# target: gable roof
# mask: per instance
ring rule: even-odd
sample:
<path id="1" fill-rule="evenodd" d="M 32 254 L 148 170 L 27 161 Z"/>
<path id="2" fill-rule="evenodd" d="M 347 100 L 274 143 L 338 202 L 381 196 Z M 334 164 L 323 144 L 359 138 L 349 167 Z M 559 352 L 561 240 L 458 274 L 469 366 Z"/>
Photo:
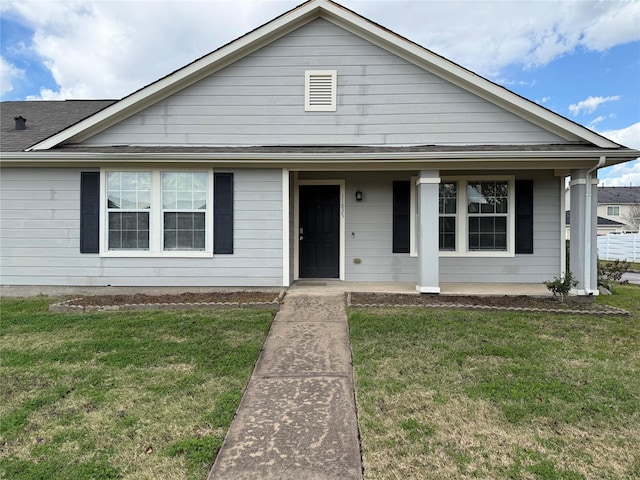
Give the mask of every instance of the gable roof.
<path id="1" fill-rule="evenodd" d="M 0 152 L 20 152 L 56 134 L 103 109 L 115 103 L 117 100 L 68 100 L 64 101 L 8 101 L 0 103 Z M 15 130 L 15 118 L 20 116 L 26 119 L 26 130 Z"/>
<path id="2" fill-rule="evenodd" d="M 640 186 L 635 187 L 598 187 L 598 204 L 640 204 Z"/>
<path id="3" fill-rule="evenodd" d="M 628 229 L 629 225 L 606 218 L 597 216 L 597 226 L 621 227 L 627 227 Z M 566 225 L 570 225 L 570 211 L 565 211 L 565 221 Z"/>
<path id="4" fill-rule="evenodd" d="M 330 0 L 310 0 L 228 44 L 124 98 L 111 106 L 31 147 L 29 151 L 47 150 L 66 143 L 78 143 L 231 64 L 316 18 L 323 18 L 446 80 L 531 122 L 566 139 L 568 143 L 587 143 L 600 148 L 619 149 L 620 145 L 584 127 L 522 97 L 432 52 Z"/>

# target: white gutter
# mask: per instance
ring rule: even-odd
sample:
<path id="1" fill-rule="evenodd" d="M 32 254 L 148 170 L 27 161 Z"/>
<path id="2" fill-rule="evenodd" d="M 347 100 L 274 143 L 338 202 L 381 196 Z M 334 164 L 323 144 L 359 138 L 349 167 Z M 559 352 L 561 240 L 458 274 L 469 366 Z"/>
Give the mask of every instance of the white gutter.
<path id="1" fill-rule="evenodd" d="M 585 198 L 587 214 L 585 216 L 585 259 L 584 291 L 586 295 L 593 295 L 594 291 L 590 289 L 591 281 L 591 261 L 592 237 L 591 233 L 592 225 L 592 218 L 593 214 L 591 200 L 592 202 L 592 174 L 604 165 L 606 160 L 606 156 L 601 156 L 599 159 L 597 164 L 587 171 L 586 178 L 586 191 Z"/>

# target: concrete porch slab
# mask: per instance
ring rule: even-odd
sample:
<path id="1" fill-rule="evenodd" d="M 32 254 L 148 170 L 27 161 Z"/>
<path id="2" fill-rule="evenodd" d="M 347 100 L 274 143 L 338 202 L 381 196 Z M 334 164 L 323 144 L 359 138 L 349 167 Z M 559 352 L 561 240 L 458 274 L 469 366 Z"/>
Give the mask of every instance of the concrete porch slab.
<path id="1" fill-rule="evenodd" d="M 345 282 L 337 280 L 317 280 L 315 281 L 296 281 L 288 290 L 287 295 L 297 294 L 309 296 L 337 294 L 347 292 L 365 292 L 411 294 L 418 294 L 415 283 L 403 282 Z M 440 295 L 506 295 L 551 296 L 551 294 L 543 283 L 440 283 Z"/>

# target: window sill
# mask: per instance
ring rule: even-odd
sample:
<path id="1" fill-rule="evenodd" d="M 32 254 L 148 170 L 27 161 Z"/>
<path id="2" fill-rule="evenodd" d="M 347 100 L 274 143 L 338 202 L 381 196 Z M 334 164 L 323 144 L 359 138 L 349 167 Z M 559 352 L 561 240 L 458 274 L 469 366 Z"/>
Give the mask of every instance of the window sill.
<path id="1" fill-rule="evenodd" d="M 208 252 L 172 251 L 154 252 L 144 251 L 107 251 L 99 253 L 101 257 L 110 258 L 213 258 L 213 252 Z"/>
<path id="2" fill-rule="evenodd" d="M 515 257 L 514 253 L 506 251 L 498 251 L 494 252 L 490 251 L 469 251 L 465 252 L 447 251 L 440 251 L 439 254 L 440 257 L 451 257 L 468 258 L 472 257 L 476 258 L 504 258 Z"/>

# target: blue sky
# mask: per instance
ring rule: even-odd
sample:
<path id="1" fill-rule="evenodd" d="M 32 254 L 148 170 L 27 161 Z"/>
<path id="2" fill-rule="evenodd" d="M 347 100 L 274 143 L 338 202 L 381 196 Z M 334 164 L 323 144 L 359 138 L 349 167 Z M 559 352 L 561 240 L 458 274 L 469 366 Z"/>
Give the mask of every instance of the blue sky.
<path id="1" fill-rule="evenodd" d="M 343 5 L 429 49 L 454 61 L 566 117 L 629 147 L 640 149 L 640 0 L 592 2 L 588 0 L 538 1 L 517 0 L 466 1 L 343 0 Z M 0 5 L 0 91 L 2 100 L 89 98 L 120 98 L 238 37 L 302 2 L 293 0 L 135 0 L 5 0 Z M 640 185 L 640 161 L 602 170 L 599 177 L 608 185 Z"/>

